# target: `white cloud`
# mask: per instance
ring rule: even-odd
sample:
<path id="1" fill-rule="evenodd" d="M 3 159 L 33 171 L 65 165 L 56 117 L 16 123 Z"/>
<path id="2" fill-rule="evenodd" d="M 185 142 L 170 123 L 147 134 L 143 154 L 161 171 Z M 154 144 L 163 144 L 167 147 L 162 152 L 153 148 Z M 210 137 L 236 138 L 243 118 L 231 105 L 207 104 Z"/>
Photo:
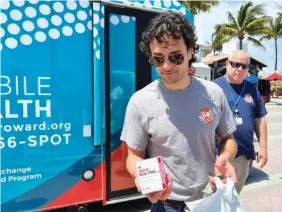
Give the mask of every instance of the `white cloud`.
<path id="1" fill-rule="evenodd" d="M 228 21 L 227 15 L 227 11 L 229 11 L 233 14 L 236 15 L 240 7 L 246 1 L 221 1 L 219 5 L 212 8 L 211 12 L 207 13 L 201 13 L 195 16 L 195 24 L 198 37 L 198 42 L 203 43 L 207 41 L 211 43 L 211 37 L 214 30 L 215 25 L 221 23 Z M 268 40 L 266 41 L 262 41 L 267 50 L 264 51 L 256 47 L 249 43 L 248 46 L 248 52 L 251 56 L 260 61 L 268 66 L 268 70 L 274 70 L 275 53 L 274 46 L 274 40 Z M 257 4 L 265 4 L 265 11 L 267 15 L 274 17 L 279 10 L 278 5 L 282 5 L 282 1 L 271 1 L 253 0 Z M 278 45 L 278 56 L 277 60 L 278 70 L 282 68 L 282 39 L 279 37 L 277 47 Z M 233 39 L 227 46 L 231 48 L 235 46 L 236 40 Z"/>

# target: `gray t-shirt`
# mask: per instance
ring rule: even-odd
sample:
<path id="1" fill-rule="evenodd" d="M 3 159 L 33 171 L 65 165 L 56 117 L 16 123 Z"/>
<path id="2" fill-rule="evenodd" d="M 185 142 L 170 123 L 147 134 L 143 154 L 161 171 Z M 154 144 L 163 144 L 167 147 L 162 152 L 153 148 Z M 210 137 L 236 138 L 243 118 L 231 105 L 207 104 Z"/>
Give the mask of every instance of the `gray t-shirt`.
<path id="1" fill-rule="evenodd" d="M 134 94 L 128 103 L 121 140 L 126 142 L 129 147 L 138 151 L 144 151 L 147 149 L 150 157 L 163 156 L 166 171 L 172 175 L 173 181 L 173 190 L 169 198 L 175 200 L 188 200 L 207 185 L 208 179 L 208 173 L 213 171 L 216 158 L 215 137 L 231 134 L 235 131 L 236 127 L 234 119 L 223 92 L 219 86 L 212 82 L 193 77 L 191 84 L 187 89 L 180 91 L 169 90 L 164 86 L 160 80 L 156 80 Z"/>

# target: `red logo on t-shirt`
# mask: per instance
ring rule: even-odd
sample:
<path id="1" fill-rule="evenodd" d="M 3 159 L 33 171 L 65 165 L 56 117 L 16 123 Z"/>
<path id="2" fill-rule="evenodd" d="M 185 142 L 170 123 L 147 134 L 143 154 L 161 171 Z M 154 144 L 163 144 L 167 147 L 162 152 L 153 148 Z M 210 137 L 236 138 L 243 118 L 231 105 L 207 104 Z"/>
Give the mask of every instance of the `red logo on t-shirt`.
<path id="1" fill-rule="evenodd" d="M 205 124 L 210 124 L 212 123 L 214 119 L 214 115 L 212 110 L 206 107 L 205 107 L 201 109 L 200 112 L 199 119 Z"/>
<path id="2" fill-rule="evenodd" d="M 244 97 L 245 101 L 249 103 L 253 103 L 254 102 L 252 96 L 250 94 L 246 94 Z"/>

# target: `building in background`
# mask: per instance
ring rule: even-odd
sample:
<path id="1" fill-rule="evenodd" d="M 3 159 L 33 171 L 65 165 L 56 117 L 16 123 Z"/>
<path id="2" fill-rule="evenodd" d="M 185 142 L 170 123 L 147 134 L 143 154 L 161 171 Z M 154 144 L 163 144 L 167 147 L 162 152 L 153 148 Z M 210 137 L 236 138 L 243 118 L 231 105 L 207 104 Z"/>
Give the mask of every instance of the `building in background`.
<path id="1" fill-rule="evenodd" d="M 223 55 L 209 56 L 205 57 L 201 59 L 202 62 L 212 68 L 212 72 L 213 79 L 215 79 L 225 74 L 226 70 L 225 65 L 225 63 L 228 57 L 228 54 L 221 54 Z M 258 76 L 258 73 L 263 70 L 264 67 L 267 67 L 267 65 L 266 65 L 252 57 L 251 58 L 250 66 L 249 71 L 249 73 Z"/>
<path id="2" fill-rule="evenodd" d="M 199 77 L 206 80 L 212 80 L 213 78 L 213 72 L 211 67 L 207 65 L 202 62 L 195 62 L 197 63 L 193 63 L 192 66 L 194 69 L 195 70 L 194 75 L 197 77 Z"/>

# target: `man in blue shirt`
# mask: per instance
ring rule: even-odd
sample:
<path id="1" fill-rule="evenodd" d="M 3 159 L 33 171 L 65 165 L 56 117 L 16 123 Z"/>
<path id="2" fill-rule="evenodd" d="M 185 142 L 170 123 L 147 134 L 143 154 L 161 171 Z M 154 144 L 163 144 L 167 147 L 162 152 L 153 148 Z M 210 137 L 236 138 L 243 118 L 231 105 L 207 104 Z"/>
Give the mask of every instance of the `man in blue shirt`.
<path id="1" fill-rule="evenodd" d="M 267 113 L 266 109 L 262 101 L 259 92 L 255 86 L 249 82 L 245 80 L 245 78 L 249 70 L 250 58 L 247 53 L 241 50 L 236 50 L 230 54 L 226 63 L 226 73 L 224 76 L 217 78 L 214 82 L 222 88 L 227 99 L 230 107 L 236 120 L 237 128 L 233 135 L 238 145 L 238 151 L 236 157 L 233 162 L 233 165 L 235 169 L 238 180 L 238 182 L 235 186 L 238 193 L 240 193 L 248 176 L 250 160 L 255 160 L 255 152 L 253 142 L 254 131 L 256 133 L 259 143 L 258 159 L 260 164 L 260 168 L 264 167 L 267 162 L 268 157 L 267 152 L 267 128 L 265 116 Z"/>

